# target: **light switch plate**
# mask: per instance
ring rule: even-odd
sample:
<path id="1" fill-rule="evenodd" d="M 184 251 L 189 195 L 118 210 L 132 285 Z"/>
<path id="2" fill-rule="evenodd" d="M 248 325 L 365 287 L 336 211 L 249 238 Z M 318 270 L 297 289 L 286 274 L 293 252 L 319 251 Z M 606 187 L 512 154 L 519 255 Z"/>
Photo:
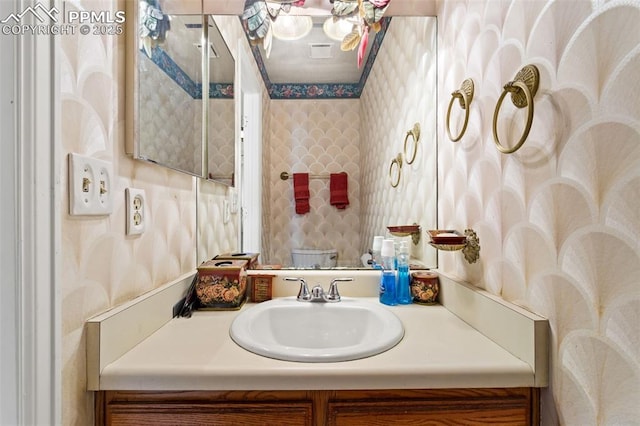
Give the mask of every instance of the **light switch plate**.
<path id="1" fill-rule="evenodd" d="M 149 214 L 146 201 L 145 191 L 141 189 L 127 188 L 125 190 L 126 216 L 126 235 L 137 235 L 141 234 L 145 231 L 147 222 L 149 221 Z"/>
<path id="2" fill-rule="evenodd" d="M 69 213 L 74 216 L 79 215 L 85 215 L 89 216 L 100 215 L 107 215 L 112 213 L 113 209 L 112 170 L 112 163 L 105 161 L 73 153 L 70 153 L 68 157 L 69 177 L 68 188 L 69 186 Z"/>

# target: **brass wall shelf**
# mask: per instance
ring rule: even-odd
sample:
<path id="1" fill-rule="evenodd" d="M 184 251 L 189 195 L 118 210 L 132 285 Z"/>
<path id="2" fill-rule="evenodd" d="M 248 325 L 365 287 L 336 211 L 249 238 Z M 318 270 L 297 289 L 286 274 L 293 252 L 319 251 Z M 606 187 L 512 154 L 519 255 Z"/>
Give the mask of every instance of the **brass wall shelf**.
<path id="1" fill-rule="evenodd" d="M 466 242 L 459 244 L 437 244 L 430 240 L 430 245 L 439 250 L 446 251 L 462 251 L 466 261 L 471 264 L 472 264 L 478 261 L 480 256 L 480 242 L 475 231 L 471 229 L 467 229 L 463 232 L 466 237 Z"/>
<path id="2" fill-rule="evenodd" d="M 387 228 L 392 235 L 398 237 L 405 237 L 411 235 L 413 244 L 416 245 L 420 242 L 421 234 L 421 228 L 418 224 L 414 223 L 413 225 L 399 226 L 388 226 Z"/>

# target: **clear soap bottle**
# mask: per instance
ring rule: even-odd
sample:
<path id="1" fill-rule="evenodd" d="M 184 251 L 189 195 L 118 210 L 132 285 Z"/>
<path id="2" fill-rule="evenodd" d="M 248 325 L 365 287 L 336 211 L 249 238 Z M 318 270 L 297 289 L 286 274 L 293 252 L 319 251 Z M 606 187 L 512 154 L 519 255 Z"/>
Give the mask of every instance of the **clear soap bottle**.
<path id="1" fill-rule="evenodd" d="M 393 306 L 397 305 L 396 289 L 397 287 L 396 282 L 397 278 L 395 268 L 394 270 L 395 256 L 394 241 L 390 239 L 385 239 L 382 243 L 381 253 L 382 263 L 382 276 L 380 290 L 380 302 L 386 305 Z"/>
<path id="2" fill-rule="evenodd" d="M 383 238 L 382 236 L 374 236 L 372 247 L 372 267 L 375 269 L 381 269 L 381 250 Z"/>
<path id="3" fill-rule="evenodd" d="M 399 245 L 397 256 L 397 290 L 396 292 L 398 304 L 408 304 L 412 303 L 412 298 L 410 288 L 409 259 L 409 250 L 407 241 L 402 241 Z"/>

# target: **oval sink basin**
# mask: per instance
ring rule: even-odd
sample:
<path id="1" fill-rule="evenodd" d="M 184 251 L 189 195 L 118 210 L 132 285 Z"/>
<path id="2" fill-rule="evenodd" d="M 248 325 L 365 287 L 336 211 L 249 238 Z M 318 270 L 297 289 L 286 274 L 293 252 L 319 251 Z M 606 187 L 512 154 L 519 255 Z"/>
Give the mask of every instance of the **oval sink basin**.
<path id="1" fill-rule="evenodd" d="M 404 331 L 401 321 L 391 312 L 379 305 L 356 299 L 344 298 L 338 303 L 320 303 L 300 302 L 293 298 L 282 298 L 261 303 L 242 312 L 234 320 L 230 329 L 230 336 L 241 347 L 256 354 L 280 360 L 306 362 L 333 362 L 353 360 L 367 357 L 381 353 L 393 347 L 403 339 Z"/>

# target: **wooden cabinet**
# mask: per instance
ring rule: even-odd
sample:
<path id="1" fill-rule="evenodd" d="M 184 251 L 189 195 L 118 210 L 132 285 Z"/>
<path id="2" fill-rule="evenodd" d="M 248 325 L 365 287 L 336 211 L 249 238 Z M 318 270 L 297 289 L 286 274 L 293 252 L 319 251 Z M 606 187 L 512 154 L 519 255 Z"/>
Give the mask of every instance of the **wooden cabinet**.
<path id="1" fill-rule="evenodd" d="M 355 425 L 369 426 L 458 424 L 473 425 L 501 424 L 508 425 L 539 425 L 539 390 L 535 388 L 504 388 L 500 389 L 453 389 L 342 391 L 190 391 L 186 392 L 104 391 L 96 392 L 95 407 L 96 425 L 175 426 L 184 425 L 215 426 L 236 425 L 292 426 L 297 425 L 330 426 Z"/>

